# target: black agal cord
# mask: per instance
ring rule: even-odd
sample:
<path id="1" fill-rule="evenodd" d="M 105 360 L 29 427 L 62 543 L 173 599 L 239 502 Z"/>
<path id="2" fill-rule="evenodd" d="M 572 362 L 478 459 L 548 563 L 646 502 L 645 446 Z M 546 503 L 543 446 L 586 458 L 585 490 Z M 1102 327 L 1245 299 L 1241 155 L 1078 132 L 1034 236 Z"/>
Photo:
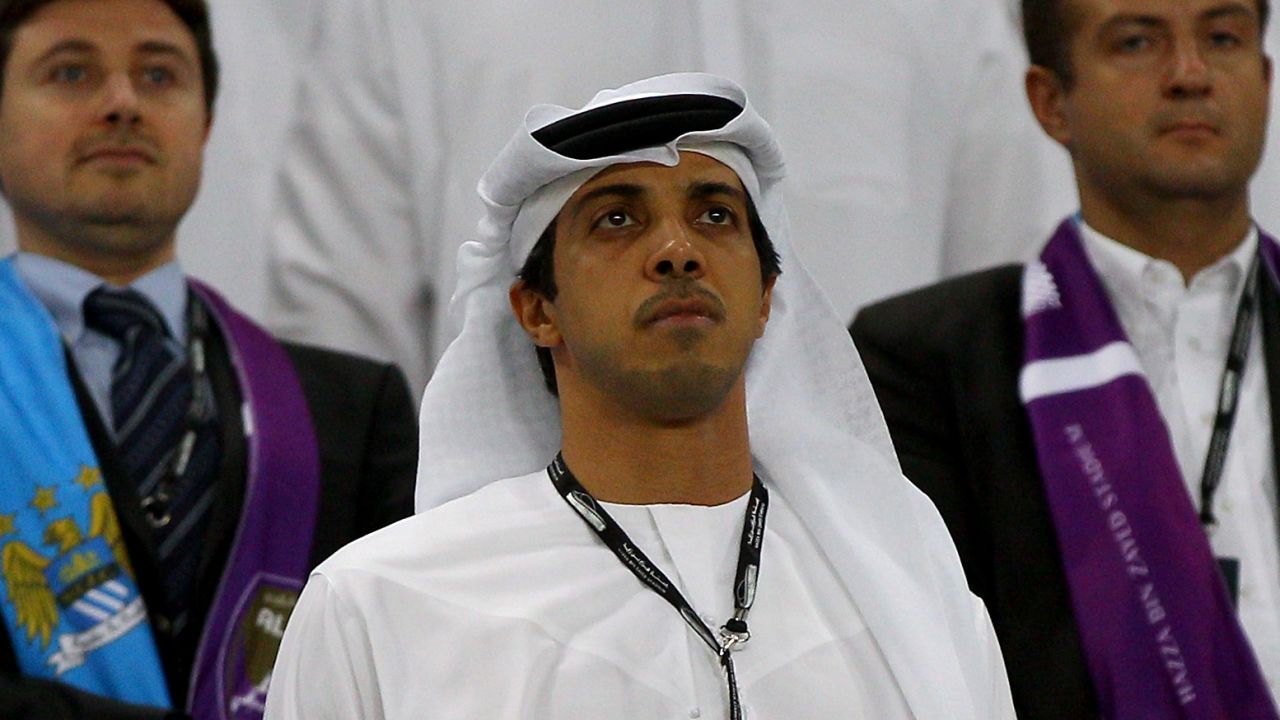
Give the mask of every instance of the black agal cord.
<path id="1" fill-rule="evenodd" d="M 734 587 L 735 612 L 718 631 L 714 631 L 700 618 L 677 588 L 629 537 L 599 503 L 576 479 L 559 453 L 547 470 L 551 481 L 569 505 L 643 584 L 662 597 L 677 610 L 688 625 L 717 656 L 724 670 L 728 686 L 731 720 L 742 720 L 742 713 L 731 653 L 734 647 L 750 639 L 746 619 L 755 597 L 768 502 L 768 493 L 758 476 L 753 477 L 753 484 L 745 515 Z"/>

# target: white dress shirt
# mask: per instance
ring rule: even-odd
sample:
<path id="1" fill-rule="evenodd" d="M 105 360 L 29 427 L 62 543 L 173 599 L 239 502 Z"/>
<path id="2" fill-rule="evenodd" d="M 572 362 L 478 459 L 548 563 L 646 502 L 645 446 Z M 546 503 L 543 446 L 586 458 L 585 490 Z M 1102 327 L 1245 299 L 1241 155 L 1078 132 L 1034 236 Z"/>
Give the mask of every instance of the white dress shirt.
<path id="1" fill-rule="evenodd" d="M 1200 485 L 1217 407 L 1218 395 L 1245 275 L 1254 257 L 1259 242 L 1257 229 L 1252 229 L 1233 252 L 1197 273 L 1188 285 L 1173 263 L 1148 257 L 1081 224 L 1086 252 L 1102 281 L 1123 328 L 1137 354 L 1170 433 L 1180 469 L 1195 507 L 1200 506 Z M 1275 698 L 1280 696 L 1280 556 L 1270 411 L 1260 325 L 1256 317 L 1239 396 L 1239 405 L 1221 482 L 1213 500 L 1218 524 L 1209 537 L 1215 555 L 1240 560 L 1239 616 Z"/>

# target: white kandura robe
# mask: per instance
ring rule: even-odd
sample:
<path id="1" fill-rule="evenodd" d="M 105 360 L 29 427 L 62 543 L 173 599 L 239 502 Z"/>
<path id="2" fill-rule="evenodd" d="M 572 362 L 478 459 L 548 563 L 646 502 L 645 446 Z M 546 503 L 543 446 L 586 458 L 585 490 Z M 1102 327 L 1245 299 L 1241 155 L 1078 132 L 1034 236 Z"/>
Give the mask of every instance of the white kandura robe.
<path id="1" fill-rule="evenodd" d="M 467 718 L 728 718 L 726 687 L 717 659 L 667 602 L 639 583 L 567 505 L 542 471 L 499 483 L 378 532 L 345 548 L 315 570 L 288 625 L 267 705 L 268 720 Z M 786 500 L 776 491 L 770 497 L 757 598 L 749 618 L 753 638 L 734 657 L 746 718 L 912 718 L 897 682 L 848 593 Z M 674 505 L 606 506 L 633 539 L 682 590 L 696 611 L 717 628 L 732 612 L 731 594 L 746 498 L 713 508 Z M 987 640 L 967 661 L 998 667 L 1001 660 L 983 607 L 972 595 L 972 634 Z M 994 709 L 988 717 L 1012 717 L 1005 687 L 970 688 L 976 707 Z M 1003 685 L 1003 673 L 992 672 L 993 683 Z"/>

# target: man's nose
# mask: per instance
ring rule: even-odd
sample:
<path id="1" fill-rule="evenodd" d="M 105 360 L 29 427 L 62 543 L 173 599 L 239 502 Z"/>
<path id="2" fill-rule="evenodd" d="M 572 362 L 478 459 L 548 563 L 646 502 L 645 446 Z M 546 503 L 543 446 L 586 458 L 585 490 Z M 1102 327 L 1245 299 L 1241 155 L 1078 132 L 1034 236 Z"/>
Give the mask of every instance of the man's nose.
<path id="1" fill-rule="evenodd" d="M 123 73 L 117 73 L 109 76 L 103 84 L 102 115 L 104 120 L 113 125 L 135 125 L 140 118 L 140 97 L 132 78 Z"/>
<path id="2" fill-rule="evenodd" d="M 664 222 L 654 231 L 657 238 L 657 244 L 647 263 L 646 271 L 652 280 L 659 281 L 689 277 L 700 278 L 705 271 L 706 262 L 691 229 L 681 222 L 673 220 Z"/>
<path id="3" fill-rule="evenodd" d="M 1206 60 L 1204 50 L 1199 41 L 1189 38 L 1175 43 L 1168 70 L 1165 89 L 1167 94 L 1174 97 L 1198 97 L 1208 94 L 1212 87 L 1212 69 Z"/>

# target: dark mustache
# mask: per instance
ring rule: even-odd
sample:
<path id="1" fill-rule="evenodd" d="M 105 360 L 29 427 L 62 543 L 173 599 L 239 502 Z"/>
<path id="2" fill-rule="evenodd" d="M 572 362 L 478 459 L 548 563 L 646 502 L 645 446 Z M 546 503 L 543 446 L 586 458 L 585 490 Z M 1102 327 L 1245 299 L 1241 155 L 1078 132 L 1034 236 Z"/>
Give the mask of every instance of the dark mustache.
<path id="1" fill-rule="evenodd" d="M 721 320 L 725 317 L 726 311 L 723 301 L 712 291 L 700 285 L 693 279 L 672 280 L 665 285 L 654 295 L 644 301 L 633 316 L 633 322 L 636 327 L 642 327 L 652 322 L 661 304 L 674 300 L 699 299 L 707 305 L 713 320 Z"/>

